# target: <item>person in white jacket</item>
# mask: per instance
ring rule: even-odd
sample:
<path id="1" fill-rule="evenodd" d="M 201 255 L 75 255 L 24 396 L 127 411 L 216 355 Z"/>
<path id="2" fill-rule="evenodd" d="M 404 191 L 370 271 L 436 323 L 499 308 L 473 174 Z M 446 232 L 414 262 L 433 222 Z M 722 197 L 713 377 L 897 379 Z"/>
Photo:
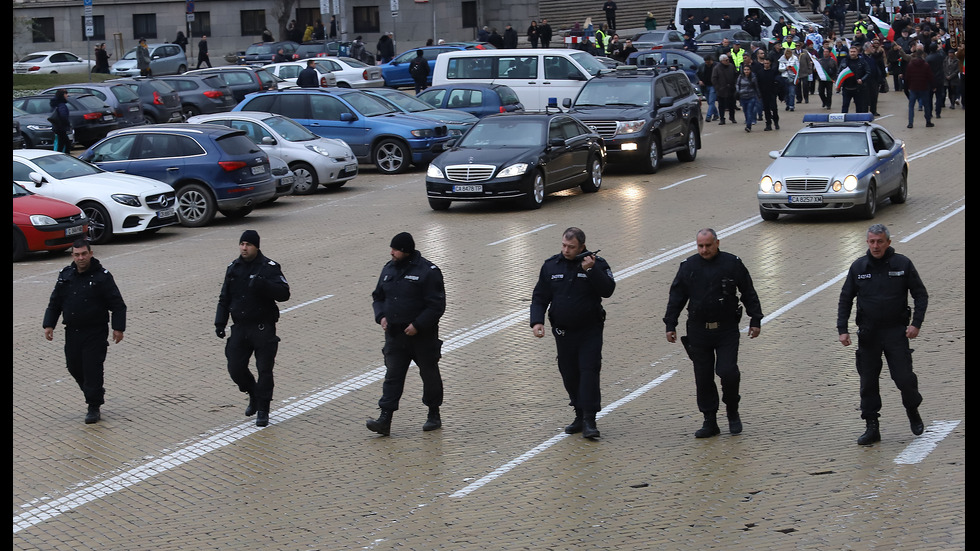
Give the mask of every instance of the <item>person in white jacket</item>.
<path id="1" fill-rule="evenodd" d="M 796 97 L 795 93 L 797 82 L 797 73 L 799 69 L 798 59 L 791 48 L 786 48 L 783 55 L 779 60 L 779 70 L 780 74 L 784 79 L 786 84 L 785 107 L 785 111 L 795 111 L 795 101 Z"/>

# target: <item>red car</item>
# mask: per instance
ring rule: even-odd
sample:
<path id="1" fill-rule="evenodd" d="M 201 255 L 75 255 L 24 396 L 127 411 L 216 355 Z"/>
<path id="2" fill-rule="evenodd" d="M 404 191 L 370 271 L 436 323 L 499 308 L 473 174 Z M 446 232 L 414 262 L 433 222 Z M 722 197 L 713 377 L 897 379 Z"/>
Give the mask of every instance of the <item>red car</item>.
<path id="1" fill-rule="evenodd" d="M 13 182 L 13 261 L 21 260 L 29 251 L 63 251 L 69 248 L 74 241 L 87 235 L 88 229 L 88 220 L 77 206 L 60 200 L 34 194 Z"/>

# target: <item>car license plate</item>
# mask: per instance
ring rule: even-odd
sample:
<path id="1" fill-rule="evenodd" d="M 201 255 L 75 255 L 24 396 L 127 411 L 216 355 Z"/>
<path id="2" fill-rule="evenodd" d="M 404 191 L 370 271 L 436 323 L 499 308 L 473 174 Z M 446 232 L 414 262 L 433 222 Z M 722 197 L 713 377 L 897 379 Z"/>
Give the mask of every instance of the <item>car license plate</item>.
<path id="1" fill-rule="evenodd" d="M 265 173 L 265 169 L 264 165 L 260 165 L 258 166 L 253 166 L 251 169 L 251 173 L 254 175 L 262 174 Z"/>
<path id="2" fill-rule="evenodd" d="M 83 233 L 83 226 L 79 225 L 79 226 L 70 227 L 65 229 L 65 235 L 74 235 Z"/>
<path id="3" fill-rule="evenodd" d="M 479 192 L 483 191 L 483 185 L 453 185 L 453 192 L 458 193 Z"/>
<path id="4" fill-rule="evenodd" d="M 139 110 L 139 106 L 133 106 L 129 108 L 130 113 L 131 112 L 138 112 Z"/>
<path id="5" fill-rule="evenodd" d="M 358 167 L 356 163 L 350 163 L 352 164 L 347 164 L 345 167 L 345 172 L 356 172 Z"/>
<path id="6" fill-rule="evenodd" d="M 818 195 L 800 195 L 798 196 L 789 196 L 788 199 L 789 203 L 810 204 L 823 204 L 823 197 Z"/>
<path id="7" fill-rule="evenodd" d="M 174 217 L 176 213 L 175 208 L 168 208 L 156 212 L 156 216 L 161 219 Z"/>
<path id="8" fill-rule="evenodd" d="M 107 121 L 111 121 L 114 120 L 114 116 L 112 115 L 106 114 L 103 116 L 103 120 Z"/>

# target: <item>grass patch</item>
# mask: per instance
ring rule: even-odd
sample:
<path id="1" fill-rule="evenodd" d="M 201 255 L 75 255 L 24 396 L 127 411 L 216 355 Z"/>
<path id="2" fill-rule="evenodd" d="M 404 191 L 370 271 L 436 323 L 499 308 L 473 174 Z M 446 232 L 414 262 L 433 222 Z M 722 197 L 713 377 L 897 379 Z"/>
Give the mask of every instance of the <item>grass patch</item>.
<path id="1" fill-rule="evenodd" d="M 121 78 L 117 75 L 94 73 L 91 74 L 91 81 L 88 73 L 83 73 L 79 74 L 41 74 L 37 75 L 17 74 L 13 74 L 13 83 L 12 90 L 17 91 L 43 90 L 56 86 L 71 84 L 94 82 L 101 82 L 115 78 Z"/>

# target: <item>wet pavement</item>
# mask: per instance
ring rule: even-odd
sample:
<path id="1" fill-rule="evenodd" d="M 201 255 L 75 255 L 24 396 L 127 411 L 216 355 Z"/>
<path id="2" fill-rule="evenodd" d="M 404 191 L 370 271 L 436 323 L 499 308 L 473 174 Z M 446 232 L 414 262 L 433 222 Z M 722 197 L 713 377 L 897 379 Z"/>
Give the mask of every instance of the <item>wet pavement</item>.
<path id="1" fill-rule="evenodd" d="M 836 341 L 836 308 L 843 272 L 864 250 L 867 221 L 849 217 L 783 217 L 771 223 L 760 220 L 754 190 L 771 151 L 783 147 L 805 113 L 820 112 L 818 98 L 781 117 L 782 131 L 745 133 L 742 126 L 707 124 L 697 161 L 683 164 L 671 156 L 656 176 L 611 166 L 597 195 L 572 191 L 550 196 L 537 212 L 498 205 L 454 204 L 448 212 L 430 211 L 424 194 L 424 170 L 387 178 L 364 166 L 359 177 L 340 190 L 282 199 L 237 221 L 218 216 L 209 228 L 174 228 L 93 248 L 116 279 L 130 310 L 125 340 L 109 347 L 102 422 L 85 426 L 83 397 L 64 367 L 62 332 L 47 343 L 40 326 L 47 298 L 68 255 L 37 255 L 13 266 L 13 548 L 18 549 L 321 549 L 505 550 L 626 549 L 884 549 L 944 550 L 965 548 L 965 111 L 945 109 L 935 128 L 906 130 L 904 94 L 881 95 L 879 122 L 905 141 L 910 170 L 908 203 L 881 206 L 875 221 L 889 225 L 896 250 L 912 258 L 930 293 L 930 306 L 913 356 L 923 398 L 924 435 L 912 436 L 896 387 L 883 372 L 882 442 L 866 448 L 854 443 L 863 430 L 853 352 Z M 703 226 L 718 230 L 722 249 L 741 256 L 752 276 L 766 316 L 759 339 L 741 341 L 743 433 L 700 440 L 691 364 L 679 344 L 667 344 L 662 323 L 668 288 L 680 261 L 694 252 L 694 233 Z M 553 339 L 534 339 L 528 326 L 529 297 L 542 261 L 559 250 L 562 230 L 581 226 L 591 249 L 599 248 L 617 276 L 617 291 L 607 302 L 599 442 L 562 433 L 572 414 L 558 376 Z M 378 437 L 363 426 L 376 413 L 383 375 L 381 330 L 373 321 L 370 296 L 394 234 L 410 230 L 422 254 L 442 267 L 449 304 L 442 321 L 443 429 L 422 433 L 421 379 L 411 374 L 390 437 Z M 260 429 L 242 414 L 247 402 L 227 376 L 222 341 L 213 336 L 213 315 L 225 267 L 237 254 L 237 239 L 248 228 L 259 231 L 264 254 L 281 263 L 293 290 L 279 323 L 280 345 L 270 426 Z"/>

